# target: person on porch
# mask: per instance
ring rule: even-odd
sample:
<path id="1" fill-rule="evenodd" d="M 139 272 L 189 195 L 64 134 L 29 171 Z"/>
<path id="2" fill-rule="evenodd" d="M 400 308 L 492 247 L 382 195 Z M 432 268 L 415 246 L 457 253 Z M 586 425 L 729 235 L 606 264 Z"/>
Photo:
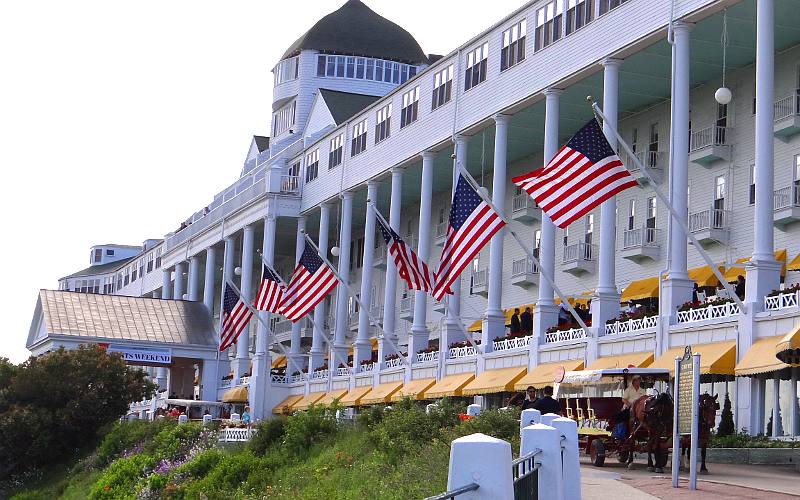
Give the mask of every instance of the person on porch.
<path id="1" fill-rule="evenodd" d="M 532 334 L 533 330 L 533 319 L 530 307 L 526 307 L 524 312 L 521 315 L 521 326 L 522 332 L 528 335 Z"/>
<path id="2" fill-rule="evenodd" d="M 521 324 L 520 320 L 519 309 L 515 308 L 510 320 L 510 332 L 512 335 L 517 334 L 521 331 Z"/>

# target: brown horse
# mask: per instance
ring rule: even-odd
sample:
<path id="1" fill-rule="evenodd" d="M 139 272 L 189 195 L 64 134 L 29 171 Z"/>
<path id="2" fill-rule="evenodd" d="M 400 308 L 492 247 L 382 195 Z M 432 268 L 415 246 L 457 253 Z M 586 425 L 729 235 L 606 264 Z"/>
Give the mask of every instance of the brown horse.
<path id="1" fill-rule="evenodd" d="M 701 465 L 700 472 L 707 473 L 706 460 L 706 455 L 708 443 L 711 435 L 711 430 L 715 426 L 716 413 L 720 406 L 718 400 L 718 395 L 712 396 L 706 393 L 699 396 L 698 411 L 698 447 L 701 451 Z M 681 454 L 681 462 L 680 469 L 683 470 L 686 468 L 684 464 L 684 455 L 690 460 L 691 441 L 690 436 L 683 435 L 680 440 Z"/>
<path id="2" fill-rule="evenodd" d="M 672 433 L 673 411 L 673 399 L 667 392 L 654 396 L 643 396 L 633 403 L 631 409 L 631 422 L 629 427 L 632 431 L 629 438 L 632 449 L 635 444 L 636 435 L 639 430 L 645 430 L 647 435 L 646 448 L 648 456 L 648 471 L 662 473 L 667 461 L 667 453 L 661 445 L 662 439 L 667 440 Z M 631 466 L 633 459 L 633 448 L 628 457 L 628 466 Z M 655 463 L 652 461 L 655 456 Z"/>

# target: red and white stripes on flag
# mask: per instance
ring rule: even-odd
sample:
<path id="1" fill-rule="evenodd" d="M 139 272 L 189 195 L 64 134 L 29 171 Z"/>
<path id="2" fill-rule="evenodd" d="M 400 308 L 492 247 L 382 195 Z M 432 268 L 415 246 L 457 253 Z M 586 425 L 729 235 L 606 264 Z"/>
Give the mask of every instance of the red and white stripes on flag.
<path id="1" fill-rule="evenodd" d="M 223 293 L 219 350 L 224 351 L 234 344 L 240 334 L 248 325 L 253 314 L 244 301 L 234 289 L 227 283 L 225 283 Z"/>
<path id="2" fill-rule="evenodd" d="M 500 229 L 506 224 L 490 205 L 484 201 L 463 176 L 459 174 L 450 212 L 446 237 L 432 293 L 433 297 L 437 300 L 441 300 L 445 294 L 453 294 L 449 287 L 456 280 L 463 270 Z"/>
<path id="3" fill-rule="evenodd" d="M 265 264 L 263 264 L 262 273 L 262 278 L 259 290 L 254 304 L 256 309 L 262 311 L 267 311 L 273 313 L 278 313 L 280 303 L 283 297 L 284 287 L 275 271 Z"/>
<path id="4" fill-rule="evenodd" d="M 285 290 L 279 308 L 280 312 L 293 322 L 298 322 L 336 287 L 337 279 L 334 272 L 327 264 L 323 262 L 318 253 L 306 242 L 304 248 L 303 253 Z"/>
<path id="5" fill-rule="evenodd" d="M 590 212 L 601 203 L 626 189 L 637 186 L 637 182 L 611 147 L 597 121 L 593 118 L 571 138 L 545 167 L 512 179 L 515 185 L 527 192 L 558 227 L 563 228 Z"/>
<path id="6" fill-rule="evenodd" d="M 400 277 L 405 281 L 409 289 L 429 292 L 432 290 L 435 279 L 434 275 L 423 260 L 419 259 L 416 253 L 400 238 L 398 234 L 387 225 L 380 215 L 377 220 L 381 233 L 387 245 L 389 254 L 392 256 Z"/>

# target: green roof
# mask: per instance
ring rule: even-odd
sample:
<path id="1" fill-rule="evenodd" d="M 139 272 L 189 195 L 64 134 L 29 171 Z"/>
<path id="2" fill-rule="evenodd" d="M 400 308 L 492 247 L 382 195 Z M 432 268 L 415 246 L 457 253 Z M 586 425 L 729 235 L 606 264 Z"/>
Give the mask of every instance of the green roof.
<path id="1" fill-rule="evenodd" d="M 374 96 L 344 92 L 325 89 L 320 89 L 320 93 L 337 125 L 341 124 L 379 99 L 379 96 Z"/>
<path id="2" fill-rule="evenodd" d="M 64 277 L 63 279 L 97 275 L 111 273 L 123 267 L 131 261 L 139 256 L 135 256 L 103 264 L 94 265 L 82 270 Z"/>

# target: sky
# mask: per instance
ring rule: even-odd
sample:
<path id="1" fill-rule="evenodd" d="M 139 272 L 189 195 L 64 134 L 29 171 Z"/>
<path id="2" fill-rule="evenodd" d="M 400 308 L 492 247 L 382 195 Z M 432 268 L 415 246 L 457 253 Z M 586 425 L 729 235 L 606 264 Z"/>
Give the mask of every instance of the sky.
<path id="1" fill-rule="evenodd" d="M 214 194 L 236 181 L 253 134 L 269 135 L 272 77 L 271 70 L 287 47 L 323 16 L 339 7 L 345 0 L 283 2 L 244 0 L 224 2 L 201 0 L 135 1 L 99 0 L 27 0 L 0 2 L 0 170 L 2 190 L 0 212 L 4 217 L 0 261 L 3 265 L 0 306 L 3 322 L 0 356 L 19 363 L 30 355 L 25 347 L 39 289 L 57 289 L 59 278 L 89 266 L 89 247 L 99 243 L 140 244 L 147 238 L 160 238 L 213 199 Z M 475 10 L 469 2 L 417 0 L 365 0 L 372 9 L 410 31 L 427 53 L 447 54 L 522 5 L 524 0 L 494 0 Z"/>

